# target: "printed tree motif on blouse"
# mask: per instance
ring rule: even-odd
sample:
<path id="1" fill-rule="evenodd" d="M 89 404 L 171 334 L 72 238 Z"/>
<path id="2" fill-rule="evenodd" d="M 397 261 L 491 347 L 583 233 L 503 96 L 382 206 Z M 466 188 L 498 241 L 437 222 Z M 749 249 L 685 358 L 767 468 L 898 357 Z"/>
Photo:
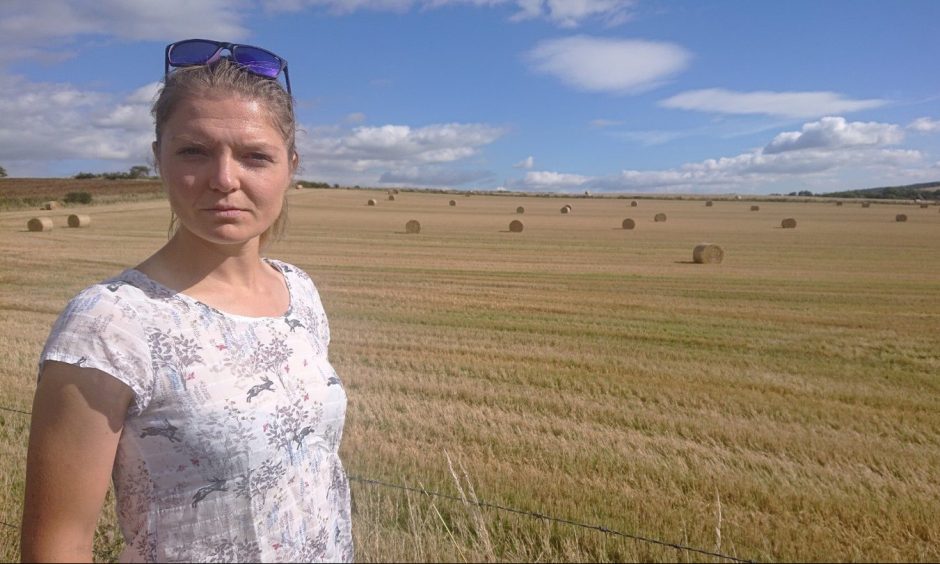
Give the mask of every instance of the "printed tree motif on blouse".
<path id="1" fill-rule="evenodd" d="M 282 461 L 275 463 L 270 460 L 266 460 L 256 471 L 249 470 L 238 478 L 233 490 L 240 497 L 245 497 L 254 501 L 255 497 L 260 495 L 262 505 L 264 504 L 268 490 L 276 486 L 281 478 L 287 473 Z"/>
<path id="2" fill-rule="evenodd" d="M 209 485 L 199 488 L 193 496 L 192 508 L 197 508 L 198 503 L 202 501 L 212 493 L 219 491 L 227 491 L 229 490 L 225 487 L 227 480 L 215 477 L 209 480 Z"/>
<path id="3" fill-rule="evenodd" d="M 184 370 L 195 364 L 200 364 L 204 362 L 200 352 L 202 348 L 194 338 L 185 338 L 158 331 L 149 334 L 148 339 L 152 353 L 153 365 L 155 371 L 162 369 L 169 369 L 182 384 L 183 390 L 187 389 L 186 379 L 183 375 Z"/>
<path id="4" fill-rule="evenodd" d="M 265 424 L 264 431 L 270 445 L 283 450 L 293 465 L 295 461 L 294 456 L 295 451 L 301 448 L 304 438 L 314 430 L 316 422 L 320 419 L 323 406 L 319 403 L 314 403 L 315 413 L 311 414 L 302 404 L 304 400 L 299 398 L 290 405 L 278 407 L 269 422 Z"/>

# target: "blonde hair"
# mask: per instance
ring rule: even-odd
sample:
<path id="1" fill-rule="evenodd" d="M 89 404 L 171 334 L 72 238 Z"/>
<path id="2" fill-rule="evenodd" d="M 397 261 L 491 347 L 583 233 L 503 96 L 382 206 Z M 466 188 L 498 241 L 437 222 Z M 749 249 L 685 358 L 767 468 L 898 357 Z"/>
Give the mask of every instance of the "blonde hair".
<path id="1" fill-rule="evenodd" d="M 288 160 L 292 167 L 292 173 L 285 190 L 285 196 L 279 216 L 260 237 L 261 249 L 281 238 L 286 231 L 287 221 L 287 188 L 293 181 L 293 174 L 300 159 L 296 149 L 296 121 L 291 97 L 278 81 L 256 75 L 246 70 L 240 65 L 225 58 L 210 64 L 179 68 L 170 73 L 164 80 L 164 84 L 150 111 L 155 121 L 156 147 L 160 145 L 164 126 L 181 101 L 193 97 L 205 96 L 209 91 L 238 96 L 261 102 L 286 144 Z M 172 236 L 178 226 L 177 216 L 172 213 L 168 234 Z"/>

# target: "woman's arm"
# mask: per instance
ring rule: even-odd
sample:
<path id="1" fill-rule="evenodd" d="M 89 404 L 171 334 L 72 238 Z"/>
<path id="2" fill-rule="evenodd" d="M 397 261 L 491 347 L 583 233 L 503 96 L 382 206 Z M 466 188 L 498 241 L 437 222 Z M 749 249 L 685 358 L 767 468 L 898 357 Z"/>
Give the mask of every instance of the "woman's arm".
<path id="1" fill-rule="evenodd" d="M 28 452 L 24 509 L 21 534 L 21 557 L 24 562 L 38 561 L 51 562 L 91 562 L 93 537 L 98 517 L 108 488 L 115 455 L 127 410 L 134 396 L 128 386 L 101 371 L 48 360 L 44 364 L 34 400 Z"/>

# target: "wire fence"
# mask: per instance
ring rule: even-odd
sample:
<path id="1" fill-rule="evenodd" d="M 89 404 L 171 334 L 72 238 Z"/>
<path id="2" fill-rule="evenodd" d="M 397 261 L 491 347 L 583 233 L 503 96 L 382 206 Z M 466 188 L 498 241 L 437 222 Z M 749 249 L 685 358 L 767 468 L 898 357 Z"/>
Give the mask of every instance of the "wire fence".
<path id="1" fill-rule="evenodd" d="M 602 525 L 589 524 L 536 512 L 519 509 L 479 500 L 471 500 L 458 496 L 431 491 L 424 488 L 407 486 L 354 475 L 348 475 L 349 480 L 368 485 L 422 494 L 425 496 L 474 505 L 484 508 L 516 514 L 579 528 L 597 531 L 605 534 L 659 546 L 698 554 L 726 560 L 732 562 L 749 563 L 757 561 L 749 559 L 744 559 L 716 552 L 677 543 L 673 543 L 641 535 L 615 530 Z M 31 412 L 0 406 L 0 410 L 30 416 Z M 0 525 L 14 530 L 20 527 L 0 521 Z"/>

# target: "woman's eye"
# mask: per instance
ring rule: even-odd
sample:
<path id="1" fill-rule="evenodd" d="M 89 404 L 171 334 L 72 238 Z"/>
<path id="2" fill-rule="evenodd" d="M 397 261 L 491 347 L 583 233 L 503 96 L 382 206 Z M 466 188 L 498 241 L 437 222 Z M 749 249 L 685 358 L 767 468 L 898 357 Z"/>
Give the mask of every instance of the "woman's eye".
<path id="1" fill-rule="evenodd" d="M 274 162 L 271 156 L 264 153 L 254 152 L 248 155 L 249 160 L 253 161 L 264 162 Z"/>

